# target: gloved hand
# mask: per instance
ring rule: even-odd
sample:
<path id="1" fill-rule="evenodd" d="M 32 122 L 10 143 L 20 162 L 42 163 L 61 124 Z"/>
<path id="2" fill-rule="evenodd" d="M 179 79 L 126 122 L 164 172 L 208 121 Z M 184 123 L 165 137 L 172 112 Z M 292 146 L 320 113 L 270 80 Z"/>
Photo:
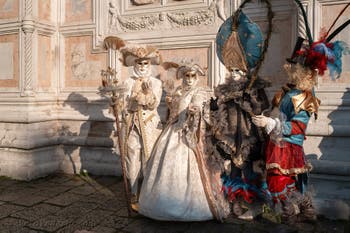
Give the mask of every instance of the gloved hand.
<path id="1" fill-rule="evenodd" d="M 264 127 L 268 135 L 269 134 L 270 134 L 272 130 L 276 127 L 277 122 L 272 118 L 261 115 L 257 115 L 257 116 L 252 117 L 252 120 L 255 125 L 259 127 Z"/>

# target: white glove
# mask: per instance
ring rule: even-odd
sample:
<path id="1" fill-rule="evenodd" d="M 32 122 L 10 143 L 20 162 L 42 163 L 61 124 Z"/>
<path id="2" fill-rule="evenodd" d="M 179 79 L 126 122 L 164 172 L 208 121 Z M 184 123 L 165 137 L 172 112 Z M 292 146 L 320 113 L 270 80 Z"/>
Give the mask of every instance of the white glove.
<path id="1" fill-rule="evenodd" d="M 270 134 L 272 130 L 276 127 L 277 123 L 276 120 L 272 119 L 272 118 L 261 115 L 257 115 L 259 116 L 252 117 L 252 120 L 255 125 L 259 127 L 264 127 L 268 135 L 269 134 Z"/>
<path id="2" fill-rule="evenodd" d="M 226 175 L 229 175 L 231 172 L 231 160 L 225 160 L 224 163 L 224 170 Z"/>

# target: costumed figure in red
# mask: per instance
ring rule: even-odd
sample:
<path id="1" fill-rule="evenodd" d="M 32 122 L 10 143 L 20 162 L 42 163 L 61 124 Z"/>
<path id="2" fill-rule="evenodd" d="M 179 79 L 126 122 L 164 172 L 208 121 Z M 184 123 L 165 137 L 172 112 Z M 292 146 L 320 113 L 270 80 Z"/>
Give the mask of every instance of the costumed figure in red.
<path id="1" fill-rule="evenodd" d="M 316 214 L 312 202 L 311 197 L 305 193 L 305 189 L 307 181 L 307 174 L 311 169 L 311 165 L 306 161 L 303 149 L 303 143 L 305 139 L 305 134 L 308 123 L 313 114 L 316 119 L 320 101 L 315 96 L 313 90 L 318 75 L 323 75 L 328 68 L 330 75 L 333 79 L 340 77 L 341 71 L 342 42 L 338 41 L 332 43 L 330 40 L 346 26 L 350 23 L 350 19 L 330 35 L 328 36 L 329 31 L 321 37 L 319 41 L 313 42 L 308 26 L 307 28 L 308 42 L 299 36 L 291 58 L 287 59 L 288 63 L 284 67 L 287 72 L 289 78 L 288 82 L 274 97 L 272 103 L 274 108 L 271 112 L 270 117 L 260 115 L 253 118 L 253 123 L 257 126 L 265 128 L 266 133 L 270 135 L 266 150 L 266 158 L 267 178 L 268 188 L 272 196 L 275 203 L 279 203 L 282 208 L 282 221 L 289 222 L 308 220 L 312 220 L 316 219 Z M 296 1 L 301 8 L 305 16 L 306 14 L 299 1 Z M 306 17 L 304 22 L 307 24 Z"/>

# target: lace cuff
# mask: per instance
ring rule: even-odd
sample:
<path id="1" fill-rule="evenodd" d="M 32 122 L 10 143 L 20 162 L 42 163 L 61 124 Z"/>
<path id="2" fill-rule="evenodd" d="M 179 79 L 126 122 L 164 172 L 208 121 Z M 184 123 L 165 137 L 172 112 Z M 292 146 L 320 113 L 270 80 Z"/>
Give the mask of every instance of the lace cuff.
<path id="1" fill-rule="evenodd" d="M 275 119 L 268 117 L 266 119 L 267 122 L 266 123 L 265 130 L 267 134 L 269 134 L 273 131 L 271 130 L 274 130 L 277 125 L 277 123 L 278 119 Z"/>
<path id="2" fill-rule="evenodd" d="M 274 120 L 276 124 L 274 128 L 273 128 L 269 134 L 270 134 L 270 139 L 276 144 L 280 146 L 281 146 L 283 134 L 283 126 L 286 120 L 286 116 L 282 113 L 281 112 L 279 116 L 280 117 L 272 119 Z"/>

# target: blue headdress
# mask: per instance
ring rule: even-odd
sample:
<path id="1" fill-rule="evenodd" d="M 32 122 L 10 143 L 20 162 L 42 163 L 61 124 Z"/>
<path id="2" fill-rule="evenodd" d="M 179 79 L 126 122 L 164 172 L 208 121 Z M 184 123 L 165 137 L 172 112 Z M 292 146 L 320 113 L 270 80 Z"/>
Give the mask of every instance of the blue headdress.
<path id="1" fill-rule="evenodd" d="M 233 66 L 241 68 L 241 70 L 248 71 L 254 68 L 259 60 L 261 56 L 263 47 L 263 38 L 259 26 L 251 21 L 246 14 L 239 10 L 238 19 L 239 20 L 235 20 L 234 17 L 229 17 L 221 26 L 217 35 L 216 41 L 217 45 L 217 54 L 220 61 L 228 68 Z"/>
<path id="2" fill-rule="evenodd" d="M 259 26 L 250 19 L 246 14 L 242 12 L 242 9 L 249 0 L 245 0 L 241 5 L 238 10 L 221 25 L 216 38 L 217 51 L 217 55 L 220 61 L 224 64 L 227 69 L 231 69 L 233 67 L 238 68 L 246 72 L 251 80 L 248 90 L 251 87 L 256 77 L 265 55 L 272 30 L 272 20 L 273 14 L 272 14 L 270 1 L 266 0 L 265 1 L 268 7 L 268 14 L 269 28 L 266 39 L 264 40 Z"/>

